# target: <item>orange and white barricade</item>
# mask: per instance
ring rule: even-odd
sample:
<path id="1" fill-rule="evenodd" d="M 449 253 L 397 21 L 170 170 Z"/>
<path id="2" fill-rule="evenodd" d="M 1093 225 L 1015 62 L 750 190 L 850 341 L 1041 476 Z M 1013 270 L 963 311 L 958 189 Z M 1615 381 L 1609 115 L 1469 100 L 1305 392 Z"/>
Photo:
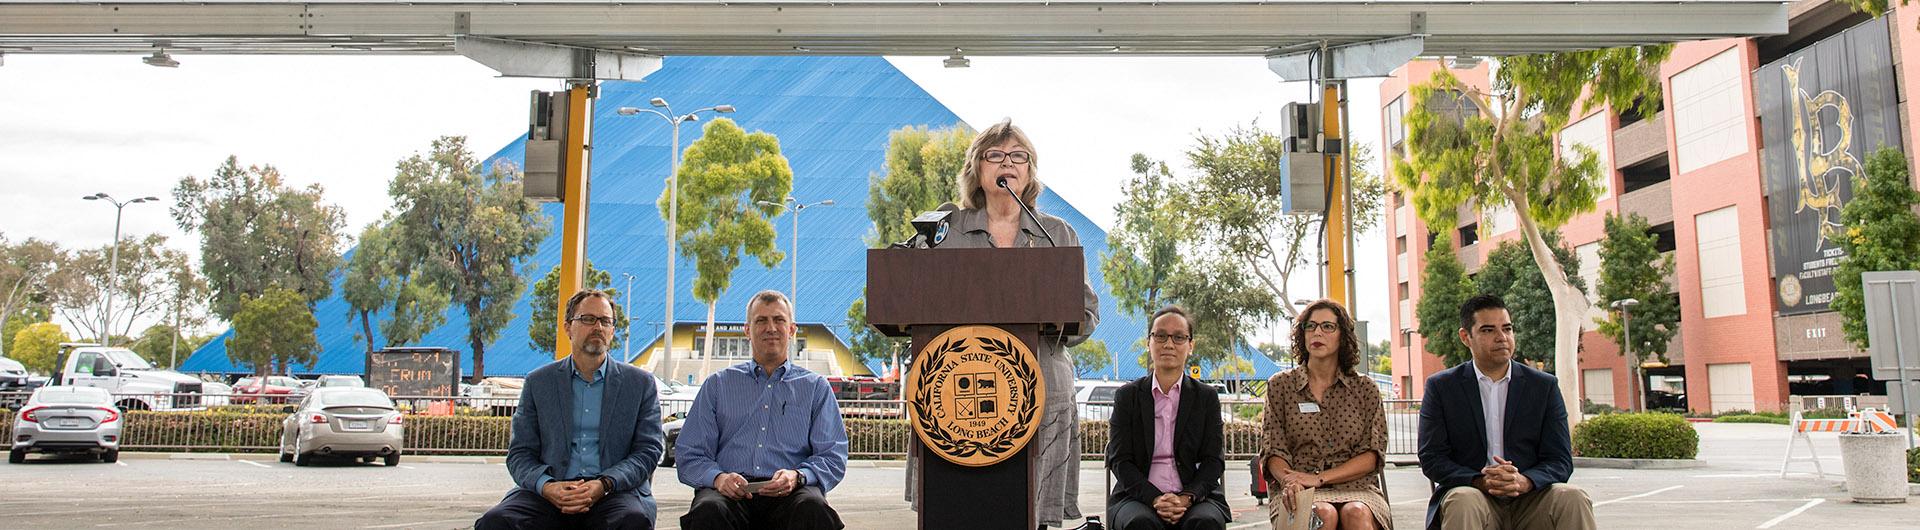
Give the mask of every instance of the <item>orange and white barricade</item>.
<path id="1" fill-rule="evenodd" d="M 1790 431 L 1787 447 L 1780 470 L 1780 476 L 1784 479 L 1789 472 L 1789 465 L 1795 462 L 1811 462 L 1815 468 L 1814 474 L 1821 479 L 1825 478 L 1824 471 L 1814 445 L 1807 433 L 1814 432 L 1847 432 L 1852 430 L 1858 418 L 1838 419 L 1804 419 L 1800 410 L 1794 410 L 1789 423 Z M 1794 457 L 1794 446 L 1796 442 L 1804 443 L 1807 448 L 1807 457 Z"/>

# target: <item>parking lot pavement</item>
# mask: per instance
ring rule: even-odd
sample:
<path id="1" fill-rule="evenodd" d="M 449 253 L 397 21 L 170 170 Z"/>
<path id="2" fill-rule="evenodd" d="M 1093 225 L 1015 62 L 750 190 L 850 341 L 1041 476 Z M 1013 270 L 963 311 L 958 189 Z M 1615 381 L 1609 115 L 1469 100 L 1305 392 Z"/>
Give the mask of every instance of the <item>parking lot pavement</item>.
<path id="1" fill-rule="evenodd" d="M 496 502 L 511 485 L 503 465 L 473 458 L 466 463 L 443 463 L 417 459 L 398 467 L 324 462 L 305 469 L 278 462 L 269 455 L 236 455 L 234 460 L 182 460 L 163 455 L 123 455 L 120 464 L 34 459 L 27 464 L 0 466 L 0 526 L 15 528 L 224 528 L 244 525 L 293 528 L 463 528 Z M 1572 481 L 1590 492 L 1602 528 L 1913 528 L 1920 515 L 1920 505 L 1859 505 L 1849 501 L 1839 482 L 1838 444 L 1833 434 L 1813 438 L 1830 474 L 1824 481 L 1804 473 L 1778 478 L 1779 458 L 1785 450 L 1785 427 L 1768 425 L 1702 425 L 1703 465 L 1695 469 L 1663 470 L 1578 469 Z M 904 475 L 898 463 L 855 462 L 845 481 L 828 496 L 851 530 L 913 528 L 915 515 L 901 499 Z M 1386 473 L 1397 528 L 1420 528 L 1429 486 L 1415 467 L 1401 467 Z M 1225 480 L 1235 520 L 1230 529 L 1266 528 L 1263 509 L 1247 492 L 1249 474 L 1245 462 L 1230 462 Z M 693 491 L 678 484 L 671 467 L 655 475 L 661 530 L 676 530 Z M 1095 514 L 1104 503 L 1105 475 L 1091 462 L 1082 471 L 1080 507 Z"/>

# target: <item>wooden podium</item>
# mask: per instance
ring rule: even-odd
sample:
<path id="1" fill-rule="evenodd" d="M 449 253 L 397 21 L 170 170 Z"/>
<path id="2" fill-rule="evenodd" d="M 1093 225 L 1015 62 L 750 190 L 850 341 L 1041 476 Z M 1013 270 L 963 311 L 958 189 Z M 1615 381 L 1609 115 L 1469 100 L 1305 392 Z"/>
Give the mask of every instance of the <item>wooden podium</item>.
<path id="1" fill-rule="evenodd" d="M 1030 407 L 1044 409 L 1045 385 L 1072 381 L 1046 382 L 1033 351 L 1045 336 L 1078 334 L 1086 318 L 1084 304 L 1085 265 L 1081 247 L 1047 248 L 877 249 L 868 250 L 867 318 L 871 327 L 889 336 L 912 338 L 907 398 L 915 435 L 910 436 L 910 451 L 918 453 L 916 496 L 920 504 L 919 527 L 924 530 L 965 529 L 1033 529 L 1038 524 L 1034 505 L 1036 481 L 1033 438 L 1043 421 Z M 971 397 L 976 389 L 999 397 Z"/>

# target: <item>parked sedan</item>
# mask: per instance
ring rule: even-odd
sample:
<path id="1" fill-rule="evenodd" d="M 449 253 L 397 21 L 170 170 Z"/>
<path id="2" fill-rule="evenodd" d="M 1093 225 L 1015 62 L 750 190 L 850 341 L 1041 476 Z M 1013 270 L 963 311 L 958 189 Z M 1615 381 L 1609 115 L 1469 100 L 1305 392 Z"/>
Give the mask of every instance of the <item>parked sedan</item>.
<path id="1" fill-rule="evenodd" d="M 296 399 L 298 395 L 305 393 L 307 389 L 301 387 L 299 380 L 286 376 L 268 376 L 264 377 L 243 377 L 233 385 L 234 396 L 231 401 L 235 404 L 250 404 L 263 403 L 284 404 Z"/>
<path id="2" fill-rule="evenodd" d="M 316 389 L 301 402 L 295 411 L 284 420 L 279 452 L 281 462 L 292 462 L 299 466 L 307 466 L 317 456 L 340 456 L 370 459 L 381 456 L 387 466 L 399 465 L 404 435 L 403 419 L 390 398 L 378 389 L 345 387 L 323 387 Z"/>
<path id="3" fill-rule="evenodd" d="M 121 412 L 114 404 L 113 397 L 104 389 L 92 387 L 56 386 L 37 389 L 15 417 L 13 425 L 14 438 L 9 457 L 9 463 L 22 463 L 29 452 L 54 453 L 90 453 L 109 463 L 117 462 L 122 430 Z"/>
<path id="4" fill-rule="evenodd" d="M 316 384 L 319 387 L 364 387 L 368 386 L 360 376 L 351 375 L 326 375 L 318 378 Z"/>

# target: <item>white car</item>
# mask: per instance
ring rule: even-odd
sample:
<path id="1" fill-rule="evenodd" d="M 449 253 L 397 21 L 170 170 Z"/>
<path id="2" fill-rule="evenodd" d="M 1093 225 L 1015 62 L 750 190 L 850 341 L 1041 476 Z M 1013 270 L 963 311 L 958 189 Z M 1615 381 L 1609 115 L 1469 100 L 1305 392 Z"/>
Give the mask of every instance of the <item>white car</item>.
<path id="1" fill-rule="evenodd" d="M 9 464 L 23 463 L 29 452 L 54 453 L 91 453 L 109 464 L 117 461 L 121 439 L 122 411 L 114 405 L 114 397 L 101 387 L 55 386 L 36 390 L 23 409 L 15 414 Z"/>
<path id="2" fill-rule="evenodd" d="M 1079 420 L 1108 420 L 1112 413 L 1114 396 L 1118 388 L 1124 385 L 1128 382 L 1116 381 L 1092 380 L 1080 380 L 1075 382 L 1075 401 L 1077 405 Z"/>
<path id="3" fill-rule="evenodd" d="M 693 401 L 700 390 L 699 386 L 682 384 L 675 381 L 660 378 L 656 375 L 656 390 L 663 421 L 670 422 L 684 417 L 691 409 Z"/>

